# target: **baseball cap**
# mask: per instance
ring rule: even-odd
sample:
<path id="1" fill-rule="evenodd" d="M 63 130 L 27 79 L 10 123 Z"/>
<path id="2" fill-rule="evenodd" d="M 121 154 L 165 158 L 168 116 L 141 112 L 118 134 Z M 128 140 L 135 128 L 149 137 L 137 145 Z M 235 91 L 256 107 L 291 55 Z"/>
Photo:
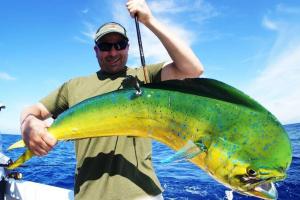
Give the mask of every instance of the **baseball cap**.
<path id="1" fill-rule="evenodd" d="M 103 36 L 109 33 L 116 33 L 120 34 L 126 38 L 128 41 L 128 38 L 126 34 L 126 30 L 121 24 L 114 22 L 109 22 L 104 24 L 96 31 L 95 38 L 95 42 L 99 41 Z"/>

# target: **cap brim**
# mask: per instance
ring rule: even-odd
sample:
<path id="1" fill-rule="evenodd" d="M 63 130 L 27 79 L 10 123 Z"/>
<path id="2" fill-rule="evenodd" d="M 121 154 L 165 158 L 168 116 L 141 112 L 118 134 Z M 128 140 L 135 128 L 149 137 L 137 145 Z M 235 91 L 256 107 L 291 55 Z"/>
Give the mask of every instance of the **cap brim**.
<path id="1" fill-rule="evenodd" d="M 128 40 L 128 37 L 122 33 L 118 32 L 119 31 L 115 31 L 111 30 L 113 31 L 108 31 L 98 36 L 95 40 L 96 43 L 98 41 L 102 39 L 100 38 L 102 38 L 106 35 L 111 34 L 109 33 L 114 33 L 118 34 L 122 36 Z"/>

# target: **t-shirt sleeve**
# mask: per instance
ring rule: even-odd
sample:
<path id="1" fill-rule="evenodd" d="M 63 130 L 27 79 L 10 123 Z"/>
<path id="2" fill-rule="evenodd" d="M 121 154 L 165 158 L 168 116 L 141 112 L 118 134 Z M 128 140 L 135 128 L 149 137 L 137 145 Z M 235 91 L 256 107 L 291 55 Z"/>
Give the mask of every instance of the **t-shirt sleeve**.
<path id="1" fill-rule="evenodd" d="M 146 66 L 146 67 L 148 74 L 148 75 L 150 82 L 160 82 L 161 80 L 161 73 L 162 69 L 165 64 L 165 62 L 161 62 L 163 63 L 151 64 Z"/>
<path id="2" fill-rule="evenodd" d="M 69 108 L 68 97 L 68 85 L 69 84 L 65 83 L 64 84 L 52 92 L 47 96 L 41 99 L 40 102 L 41 103 L 44 105 L 53 116 L 54 119 L 61 113 Z"/>

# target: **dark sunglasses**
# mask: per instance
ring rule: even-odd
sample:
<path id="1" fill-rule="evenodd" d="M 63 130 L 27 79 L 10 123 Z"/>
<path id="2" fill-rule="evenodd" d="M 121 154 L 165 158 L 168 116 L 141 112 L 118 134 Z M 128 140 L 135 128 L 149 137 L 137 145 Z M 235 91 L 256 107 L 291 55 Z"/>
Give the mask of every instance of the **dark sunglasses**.
<path id="1" fill-rule="evenodd" d="M 116 43 L 112 43 L 102 42 L 97 43 L 97 45 L 101 52 L 102 51 L 110 51 L 112 48 L 113 46 L 116 50 L 120 51 L 118 50 L 123 50 L 127 47 L 128 43 L 128 40 L 124 40 L 126 39 L 122 40 Z"/>

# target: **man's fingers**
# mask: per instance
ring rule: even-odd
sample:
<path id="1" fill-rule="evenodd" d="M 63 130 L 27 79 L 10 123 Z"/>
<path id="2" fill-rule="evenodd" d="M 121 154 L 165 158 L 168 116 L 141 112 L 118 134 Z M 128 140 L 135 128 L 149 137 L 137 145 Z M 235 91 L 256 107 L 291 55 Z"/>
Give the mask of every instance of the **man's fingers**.
<path id="1" fill-rule="evenodd" d="M 48 147 L 50 147 L 50 150 L 56 145 L 57 141 L 51 134 L 47 133 L 48 134 L 44 134 L 42 137 L 43 141 L 45 142 Z"/>
<path id="2" fill-rule="evenodd" d="M 30 150 L 37 156 L 43 156 L 49 153 L 47 152 L 49 151 L 47 151 L 40 147 L 36 147 L 34 150 Z"/>
<path id="3" fill-rule="evenodd" d="M 151 11 L 148 6 L 145 0 L 131 0 L 126 3 L 126 6 L 131 16 L 133 17 L 137 16 L 138 17 L 138 21 L 143 22 L 141 23 L 146 23 L 151 17 L 152 16 Z"/>
<path id="4" fill-rule="evenodd" d="M 47 130 L 47 128 L 49 128 L 50 127 L 48 123 L 44 122 L 45 126 L 44 133 L 42 136 L 43 141 L 44 140 L 47 145 L 51 147 L 51 149 L 56 145 L 57 141 L 57 139 L 52 136 Z"/>
<path id="5" fill-rule="evenodd" d="M 26 145 L 35 155 L 39 156 L 46 155 L 53 147 L 56 143 L 56 139 L 46 130 L 49 126 L 46 122 L 42 121 L 37 118 L 33 117 L 31 117 L 25 122 L 21 128 L 23 139 Z"/>
<path id="6" fill-rule="evenodd" d="M 136 15 L 137 11 L 137 10 L 134 5 L 130 4 L 131 5 L 127 5 L 127 8 L 131 16 L 134 17 Z"/>
<path id="7" fill-rule="evenodd" d="M 39 140 L 37 140 L 29 142 L 28 147 L 34 154 L 34 155 L 41 156 L 46 155 L 48 153 L 49 149 L 48 145 L 41 139 Z"/>
<path id="8" fill-rule="evenodd" d="M 46 136 L 49 134 L 45 134 L 38 137 L 37 137 L 31 140 L 28 145 L 29 148 L 35 155 L 40 156 L 46 155 L 53 147 L 56 143 L 53 138 Z"/>

